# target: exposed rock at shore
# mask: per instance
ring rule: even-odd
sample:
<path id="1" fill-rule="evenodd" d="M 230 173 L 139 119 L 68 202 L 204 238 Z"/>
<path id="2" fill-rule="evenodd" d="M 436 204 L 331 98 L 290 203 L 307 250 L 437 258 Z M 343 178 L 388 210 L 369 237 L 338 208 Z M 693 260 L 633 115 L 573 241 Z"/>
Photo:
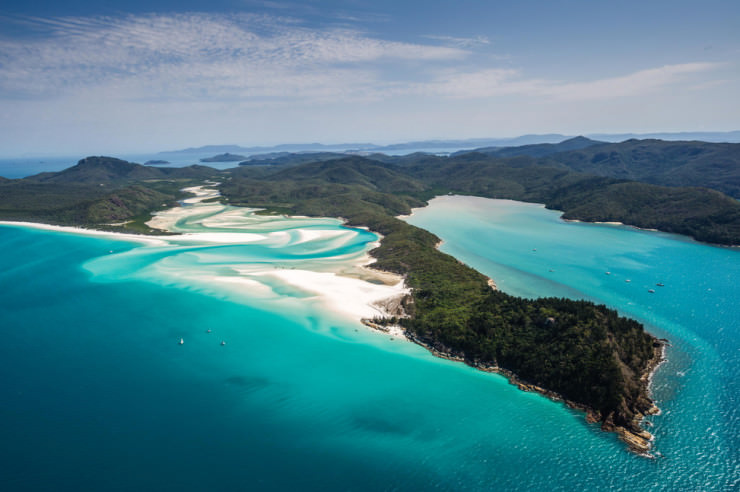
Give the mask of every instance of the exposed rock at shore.
<path id="1" fill-rule="evenodd" d="M 379 309 L 389 317 L 394 317 L 399 318 L 408 317 L 408 313 L 406 311 L 406 307 L 411 301 L 411 296 L 407 294 L 401 294 L 377 301 L 373 303 L 373 306 Z"/>

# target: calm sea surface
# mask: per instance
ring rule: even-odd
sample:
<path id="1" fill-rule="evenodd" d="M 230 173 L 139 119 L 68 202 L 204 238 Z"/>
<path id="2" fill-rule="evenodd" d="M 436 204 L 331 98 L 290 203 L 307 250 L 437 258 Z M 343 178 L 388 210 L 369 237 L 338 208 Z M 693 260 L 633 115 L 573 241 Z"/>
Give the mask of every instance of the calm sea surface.
<path id="1" fill-rule="evenodd" d="M 738 486 L 739 290 L 740 258 L 737 251 L 701 245 L 671 236 L 619 227 L 563 223 L 555 213 L 533 204 L 443 196 L 408 219 L 445 239 L 443 249 L 495 278 L 502 290 L 524 296 L 557 295 L 601 301 L 645 322 L 653 332 L 670 340 L 669 360 L 656 375 L 654 393 L 664 414 L 652 418 L 659 460 L 634 456 L 614 437 L 585 422 L 583 415 L 538 395 L 519 391 L 503 378 L 433 357 L 421 347 L 366 330 L 361 324 L 305 306 L 305 293 L 277 289 L 279 302 L 233 297 L 209 282 L 224 262 L 243 256 L 255 264 L 324 262 L 363 253 L 378 238 L 364 231 L 345 241 L 327 240 L 318 246 L 291 232 L 289 242 L 258 246 L 191 245 L 168 248 L 0 225 L 0 443 L 0 472 L 4 490 L 729 490 Z M 347 232 L 337 221 L 323 221 L 321 228 Z"/>

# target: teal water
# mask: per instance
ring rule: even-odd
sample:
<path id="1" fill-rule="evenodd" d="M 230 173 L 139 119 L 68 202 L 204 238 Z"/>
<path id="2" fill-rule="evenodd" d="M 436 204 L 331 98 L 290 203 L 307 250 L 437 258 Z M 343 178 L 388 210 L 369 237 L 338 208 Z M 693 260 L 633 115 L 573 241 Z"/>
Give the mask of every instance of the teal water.
<path id="1" fill-rule="evenodd" d="M 623 314 L 641 320 L 653 334 L 670 339 L 671 346 L 667 350 L 668 362 L 662 365 L 654 380 L 653 392 L 663 414 L 652 418 L 656 450 L 664 456 L 655 462 L 649 488 L 663 487 L 674 490 L 728 490 L 740 484 L 740 433 L 738 427 L 738 406 L 740 402 L 740 277 L 740 250 L 704 245 L 678 236 L 615 225 L 600 225 L 562 222 L 559 212 L 546 210 L 540 205 L 508 201 L 456 196 L 435 198 L 427 208 L 416 210 L 408 222 L 432 231 L 445 241 L 441 249 L 495 279 L 500 289 L 512 294 L 528 297 L 552 296 L 587 299 L 616 308 Z M 661 479 L 672 485 L 660 485 Z"/>
<path id="2" fill-rule="evenodd" d="M 418 346 L 369 331 L 357 322 L 317 307 L 310 295 L 263 274 L 263 268 L 313 268 L 324 273 L 356 260 L 378 239 L 373 233 L 343 228 L 338 221 L 246 224 L 233 210 L 192 215 L 178 222 L 181 228 L 228 234 L 251 228 L 256 240 L 232 245 L 185 239 L 146 244 L 0 225 L 0 388 L 0 469 L 5 490 L 729 490 L 738 483 L 737 386 L 738 357 L 737 252 L 681 241 L 670 236 L 613 227 L 560 223 L 555 214 L 536 206 L 489 201 L 459 205 L 448 198 L 415 213 L 411 220 L 439 234 L 461 259 L 493 275 L 503 289 L 525 295 L 563 295 L 594 298 L 648 322 L 654 331 L 672 340 L 669 359 L 656 376 L 655 395 L 664 413 L 653 418 L 656 447 L 665 457 L 651 460 L 630 454 L 614 436 L 586 423 L 582 415 L 537 395 L 519 391 L 502 378 L 434 357 Z M 649 295 L 646 288 L 661 280 L 666 286 Z M 235 289 L 226 279 L 254 280 Z"/>

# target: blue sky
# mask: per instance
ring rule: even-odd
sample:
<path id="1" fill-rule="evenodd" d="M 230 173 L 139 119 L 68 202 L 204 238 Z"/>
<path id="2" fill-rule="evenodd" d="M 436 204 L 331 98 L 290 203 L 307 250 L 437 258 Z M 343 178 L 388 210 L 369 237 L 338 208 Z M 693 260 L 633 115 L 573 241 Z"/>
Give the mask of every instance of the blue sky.
<path id="1" fill-rule="evenodd" d="M 262 145 L 291 142 L 366 142 L 385 143 L 434 138 L 506 137 L 529 133 L 578 134 L 608 132 L 723 131 L 740 129 L 740 1 L 516 1 L 292 1 L 268 0 L 94 1 L 4 0 L 0 14 L 0 155 L 47 153 L 89 154 L 152 151 L 219 143 Z"/>

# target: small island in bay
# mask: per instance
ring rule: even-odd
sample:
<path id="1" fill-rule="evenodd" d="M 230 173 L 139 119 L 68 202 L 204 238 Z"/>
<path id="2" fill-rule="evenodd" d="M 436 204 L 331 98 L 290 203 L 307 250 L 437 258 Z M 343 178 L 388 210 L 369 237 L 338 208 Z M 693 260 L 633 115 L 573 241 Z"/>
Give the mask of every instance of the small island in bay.
<path id="1" fill-rule="evenodd" d="M 205 158 L 201 158 L 199 162 L 238 162 L 246 160 L 248 158 L 245 156 L 236 154 L 232 154 L 228 152 L 220 154 L 211 157 Z"/>
<path id="2" fill-rule="evenodd" d="M 165 160 L 149 160 L 145 162 L 144 165 L 166 165 L 170 164 L 170 162 Z"/>

